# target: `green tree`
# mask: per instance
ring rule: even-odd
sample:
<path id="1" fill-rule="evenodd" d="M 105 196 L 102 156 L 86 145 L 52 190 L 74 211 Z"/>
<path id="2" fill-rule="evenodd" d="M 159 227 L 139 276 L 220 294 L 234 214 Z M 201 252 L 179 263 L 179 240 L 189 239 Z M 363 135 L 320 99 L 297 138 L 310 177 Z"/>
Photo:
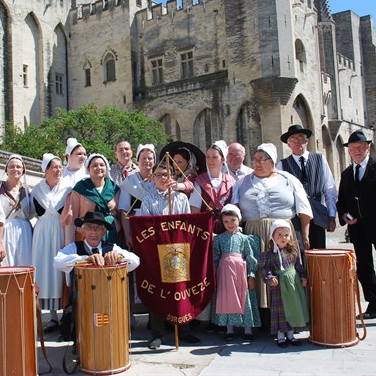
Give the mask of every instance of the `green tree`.
<path id="1" fill-rule="evenodd" d="M 1 149 L 26 156 L 41 159 L 44 152 L 50 152 L 63 158 L 66 146 L 66 140 L 70 137 L 74 137 L 85 146 L 88 154 L 95 152 L 103 154 L 110 159 L 114 160 L 114 145 L 117 139 L 123 137 L 127 139 L 135 149 L 139 143 L 151 143 L 156 146 L 165 144 L 168 138 L 163 129 L 163 123 L 147 118 L 145 114 L 139 111 L 128 112 L 113 108 L 106 107 L 101 110 L 93 104 L 86 104 L 80 108 L 73 110 L 58 109 L 57 118 L 46 118 L 40 126 L 30 126 L 23 132 L 13 124 L 6 124 L 5 131 L 1 144 Z"/>

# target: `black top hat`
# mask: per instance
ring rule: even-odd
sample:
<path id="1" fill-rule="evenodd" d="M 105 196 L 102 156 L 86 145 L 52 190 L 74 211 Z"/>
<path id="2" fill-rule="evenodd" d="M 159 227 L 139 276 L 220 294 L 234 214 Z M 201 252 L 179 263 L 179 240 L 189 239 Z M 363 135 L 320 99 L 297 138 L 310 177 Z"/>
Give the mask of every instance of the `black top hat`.
<path id="1" fill-rule="evenodd" d="M 347 143 L 344 143 L 343 146 L 347 147 L 350 143 L 361 142 L 365 142 L 369 144 L 373 141 L 369 140 L 367 140 L 366 137 L 363 132 L 359 131 L 354 131 L 350 136 Z"/>
<path id="2" fill-rule="evenodd" d="M 311 137 L 312 133 L 312 131 L 308 129 L 303 128 L 301 125 L 295 124 L 296 125 L 292 125 L 288 128 L 288 132 L 285 133 L 281 135 L 280 139 L 283 143 L 287 143 L 289 137 L 293 135 L 298 133 L 302 133 L 306 135 L 309 139 Z"/>
<path id="3" fill-rule="evenodd" d="M 164 146 L 159 155 L 159 159 L 162 160 L 167 151 L 168 152 L 173 156 L 178 150 L 178 149 L 185 148 L 189 149 L 195 156 L 197 161 L 196 167 L 197 166 L 198 168 L 198 174 L 200 174 L 207 171 L 206 162 L 206 157 L 203 151 L 202 151 L 196 146 L 190 143 L 179 141 L 174 141 Z"/>
<path id="4" fill-rule="evenodd" d="M 75 219 L 74 223 L 77 227 L 81 227 L 85 223 L 92 223 L 105 226 L 107 230 L 112 230 L 113 228 L 112 224 L 108 223 L 105 219 L 104 215 L 100 212 L 96 212 L 88 211 L 85 215 L 83 219 L 79 218 Z"/>

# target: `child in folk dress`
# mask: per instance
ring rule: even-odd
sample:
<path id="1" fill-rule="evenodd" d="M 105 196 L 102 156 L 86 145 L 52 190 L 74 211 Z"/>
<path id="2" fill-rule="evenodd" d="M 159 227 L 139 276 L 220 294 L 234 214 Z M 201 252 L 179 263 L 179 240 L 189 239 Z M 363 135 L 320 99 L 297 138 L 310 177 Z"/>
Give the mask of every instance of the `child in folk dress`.
<path id="1" fill-rule="evenodd" d="M 226 231 L 214 238 L 214 262 L 217 274 L 217 287 L 216 298 L 213 305 L 212 323 L 221 326 L 226 326 L 225 341 L 232 341 L 234 337 L 234 327 L 244 327 L 244 342 L 251 342 L 252 338 L 252 327 L 260 327 L 261 323 L 256 295 L 255 273 L 257 269 L 257 262 L 256 258 L 260 251 L 260 246 L 259 237 L 252 235 L 245 235 L 240 232 L 239 228 L 239 224 L 241 217 L 240 209 L 236 206 L 231 204 L 226 204 L 221 211 L 221 218 Z"/>
<path id="2" fill-rule="evenodd" d="M 270 231 L 270 240 L 268 244 L 268 248 L 266 252 L 261 253 L 259 261 L 259 268 L 264 282 L 270 286 L 271 334 L 277 334 L 277 346 L 284 348 L 289 344 L 293 346 L 300 346 L 301 342 L 294 337 L 294 330 L 304 330 L 309 322 L 309 316 L 306 296 L 303 288 L 307 285 L 306 275 L 303 267 L 300 262 L 299 254 L 297 249 L 292 243 L 290 239 L 291 231 L 290 224 L 284 220 L 277 220 L 273 222 Z"/>

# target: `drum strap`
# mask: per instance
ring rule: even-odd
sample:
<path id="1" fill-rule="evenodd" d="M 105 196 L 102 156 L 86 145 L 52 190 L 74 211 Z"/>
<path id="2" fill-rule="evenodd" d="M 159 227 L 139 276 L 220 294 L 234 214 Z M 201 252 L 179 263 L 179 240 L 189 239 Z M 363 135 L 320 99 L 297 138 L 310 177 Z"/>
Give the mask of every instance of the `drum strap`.
<path id="1" fill-rule="evenodd" d="M 367 333 L 366 326 L 364 322 L 361 304 L 359 287 L 358 278 L 356 272 L 355 274 L 355 293 L 356 295 L 358 308 L 359 312 L 359 316 L 362 324 L 363 331 L 363 335 L 364 336 L 360 337 L 358 331 L 356 334 L 357 338 L 362 341 L 363 340 L 366 338 Z"/>
<path id="2" fill-rule="evenodd" d="M 52 369 L 52 367 L 47 357 L 47 356 L 44 343 L 43 326 L 42 319 L 42 315 L 39 300 L 36 294 L 36 303 L 37 315 L 38 329 L 42 352 L 45 359 L 49 367 L 47 371 L 43 372 L 39 372 L 39 376 L 40 375 L 51 373 Z"/>

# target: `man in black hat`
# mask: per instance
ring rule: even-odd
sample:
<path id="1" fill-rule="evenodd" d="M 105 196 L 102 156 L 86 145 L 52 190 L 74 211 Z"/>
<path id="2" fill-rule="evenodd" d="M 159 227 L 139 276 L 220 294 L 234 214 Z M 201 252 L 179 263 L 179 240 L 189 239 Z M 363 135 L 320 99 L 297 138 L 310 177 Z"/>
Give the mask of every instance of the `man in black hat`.
<path id="1" fill-rule="evenodd" d="M 310 221 L 309 244 L 304 244 L 304 248 L 326 248 L 326 236 L 325 229 L 331 232 L 335 231 L 336 204 L 337 194 L 335 183 L 328 164 L 324 156 L 320 153 L 315 153 L 307 151 L 308 140 L 312 134 L 311 130 L 303 128 L 301 125 L 291 125 L 286 133 L 280 137 L 281 141 L 287 143 L 293 153 L 287 158 L 281 160 L 277 165 L 277 169 L 286 171 L 297 177 L 301 182 L 312 204 L 312 200 L 315 200 L 314 204 L 321 208 L 324 198 L 328 212 L 328 221 L 323 222 L 318 218 L 318 214 Z M 312 207 L 314 215 L 315 215 L 314 207 Z"/>
<path id="2" fill-rule="evenodd" d="M 85 240 L 71 243 L 59 251 L 54 260 L 54 267 L 64 272 L 69 274 L 73 268 L 74 264 L 79 261 L 86 261 L 95 265 L 113 265 L 120 261 L 127 263 L 128 272 L 132 271 L 139 265 L 140 261 L 138 256 L 121 248 L 115 244 L 103 244 L 102 239 L 107 230 L 112 229 L 112 225 L 105 221 L 103 213 L 97 212 L 92 212 L 88 211 L 85 215 L 83 219 L 77 218 L 75 221 L 75 226 L 80 227 Z M 66 282 L 69 283 L 69 277 Z"/>
<path id="3" fill-rule="evenodd" d="M 369 302 L 368 306 L 363 316 L 366 319 L 376 318 L 376 278 L 373 260 L 372 249 L 372 243 L 376 248 L 376 228 L 375 224 L 376 202 L 376 162 L 370 155 L 370 142 L 361 131 L 355 131 L 350 136 L 348 142 L 344 144 L 348 149 L 350 155 L 353 163 L 342 172 L 337 205 L 339 220 L 341 225 L 347 224 L 350 240 L 354 245 L 357 261 L 357 271 L 358 277 L 363 289 L 365 300 Z"/>

